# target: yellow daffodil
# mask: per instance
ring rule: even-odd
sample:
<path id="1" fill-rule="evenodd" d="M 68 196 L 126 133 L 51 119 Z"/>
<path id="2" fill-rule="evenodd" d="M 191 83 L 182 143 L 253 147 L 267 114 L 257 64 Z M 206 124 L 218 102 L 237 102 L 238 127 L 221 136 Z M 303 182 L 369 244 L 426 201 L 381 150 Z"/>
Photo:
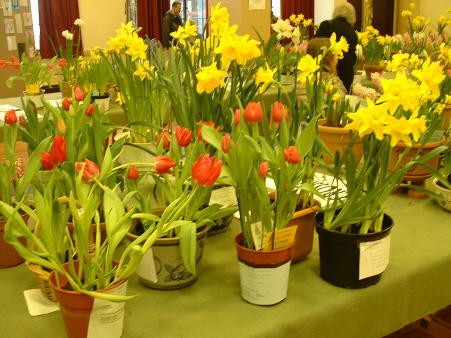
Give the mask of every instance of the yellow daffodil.
<path id="1" fill-rule="evenodd" d="M 380 35 L 376 37 L 376 39 L 379 44 L 381 45 L 385 45 L 386 41 L 385 37 Z"/>
<path id="2" fill-rule="evenodd" d="M 264 92 L 271 83 L 274 82 L 274 75 L 277 70 L 276 69 L 272 70 L 266 62 L 266 69 L 262 67 L 259 67 L 259 68 L 256 75 L 256 84 L 260 84 L 261 83 L 263 84 L 261 88 L 260 89 L 260 94 Z"/>
<path id="3" fill-rule="evenodd" d="M 381 83 L 383 90 L 383 95 L 378 99 L 377 103 L 382 103 L 386 102 L 389 110 L 391 114 L 395 113 L 399 106 L 401 106 L 406 110 L 414 110 L 418 105 L 418 97 L 420 88 L 418 84 L 411 79 L 407 79 L 405 72 L 401 71 L 397 73 L 395 79 L 382 79 Z"/>
<path id="4" fill-rule="evenodd" d="M 440 96 L 440 84 L 446 77 L 443 70 L 440 66 L 439 61 L 433 62 L 432 63 L 429 57 L 423 64 L 421 70 L 416 70 L 412 71 L 412 75 L 418 79 L 421 83 L 421 89 L 424 95 L 433 100 L 434 100 Z"/>
<path id="5" fill-rule="evenodd" d="M 325 93 L 328 94 L 332 93 L 334 89 L 334 88 L 333 84 L 329 83 L 326 87 L 325 89 Z"/>
<path id="6" fill-rule="evenodd" d="M 387 64 L 387 70 L 390 71 L 395 72 L 402 71 L 409 66 L 409 61 L 410 55 L 407 53 L 402 53 L 400 52 L 392 56 L 392 60 Z"/>
<path id="7" fill-rule="evenodd" d="M 347 115 L 353 122 L 345 126 L 345 129 L 354 131 L 358 132 L 360 137 L 374 133 L 375 137 L 379 140 L 382 140 L 384 137 L 384 130 L 386 119 L 388 118 L 387 109 L 385 105 L 375 105 L 371 100 L 367 98 L 367 108 L 361 108 L 355 113 L 350 113 Z"/>
<path id="8" fill-rule="evenodd" d="M 442 43 L 440 46 L 440 53 L 439 58 L 444 61 L 445 65 L 447 64 L 451 64 L 451 51 L 449 47 L 444 44 L 446 43 Z"/>
<path id="9" fill-rule="evenodd" d="M 144 60 L 147 58 L 146 51 L 148 47 L 142 38 L 141 39 L 135 31 L 130 37 L 128 40 L 128 47 L 125 53 L 131 56 L 132 57 L 132 61 L 134 61 L 139 58 L 140 59 Z"/>
<path id="10" fill-rule="evenodd" d="M 410 127 L 413 141 L 416 142 L 420 139 L 421 135 L 426 131 L 426 118 L 423 114 L 420 118 L 414 117 L 415 116 L 410 117 L 407 121 Z"/>
<path id="11" fill-rule="evenodd" d="M 249 35 L 240 36 L 234 33 L 229 33 L 221 36 L 221 40 L 219 46 L 215 50 L 215 54 L 221 54 L 221 61 L 223 69 L 228 69 L 230 64 L 234 59 L 240 65 L 244 65 L 249 60 L 260 56 L 261 52 L 258 46 L 259 46 L 260 42 L 253 40 L 249 40 Z"/>
<path id="12" fill-rule="evenodd" d="M 213 62 L 210 66 L 202 67 L 201 68 L 198 74 L 195 75 L 198 81 L 196 89 L 199 94 L 205 93 L 209 94 L 215 89 L 220 86 L 224 87 L 225 83 L 222 79 L 228 75 L 228 73 L 222 70 L 218 70 L 216 66 L 216 62 Z"/>
<path id="13" fill-rule="evenodd" d="M 410 9 L 412 9 L 412 11 L 415 7 L 415 3 L 413 2 L 412 1 L 409 5 Z"/>
<path id="14" fill-rule="evenodd" d="M 148 60 L 145 60 L 142 64 L 138 64 L 137 70 L 134 73 L 135 76 L 139 76 L 142 81 L 145 79 L 151 79 L 151 73 L 154 69 L 156 67 L 150 65 Z"/>
<path id="15" fill-rule="evenodd" d="M 125 101 L 124 102 L 124 98 L 120 92 L 118 92 L 117 95 L 116 102 L 120 103 L 119 104 L 119 105 L 123 105 Z"/>
<path id="16" fill-rule="evenodd" d="M 341 97 L 339 93 L 335 93 L 332 97 L 332 100 L 335 102 L 341 101 L 340 100 Z"/>
<path id="17" fill-rule="evenodd" d="M 340 59 L 344 58 L 343 57 L 343 52 L 348 52 L 349 46 L 349 45 L 344 37 L 342 36 L 338 42 L 336 40 L 336 36 L 335 32 L 331 35 L 330 40 L 331 47 L 330 45 L 329 51 L 336 55 Z"/>
<path id="18" fill-rule="evenodd" d="M 392 148 L 397 145 L 399 141 L 403 142 L 408 146 L 412 146 L 412 140 L 410 135 L 412 132 L 412 127 L 408 120 L 403 116 L 398 119 L 396 117 L 389 115 L 386 120 L 386 125 L 384 128 L 384 134 L 391 136 L 390 144 Z"/>
<path id="19" fill-rule="evenodd" d="M 229 26 L 229 13 L 227 8 L 225 7 L 221 7 L 221 2 L 217 2 L 219 3 L 215 5 L 217 6 L 212 7 L 211 12 L 210 20 L 212 29 L 212 34 L 214 35 L 218 35 L 225 29 Z"/>
<path id="20" fill-rule="evenodd" d="M 304 24 L 302 25 L 306 28 L 311 25 L 312 25 L 312 20 L 311 18 L 307 20 L 304 20 L 302 24 Z"/>
<path id="21" fill-rule="evenodd" d="M 305 84 L 307 76 L 312 73 L 318 70 L 319 69 L 319 65 L 317 63 L 316 59 L 315 59 L 310 55 L 308 54 L 303 57 L 300 60 L 298 64 L 297 69 L 301 72 L 298 76 L 297 81 L 301 82 L 301 83 Z"/>

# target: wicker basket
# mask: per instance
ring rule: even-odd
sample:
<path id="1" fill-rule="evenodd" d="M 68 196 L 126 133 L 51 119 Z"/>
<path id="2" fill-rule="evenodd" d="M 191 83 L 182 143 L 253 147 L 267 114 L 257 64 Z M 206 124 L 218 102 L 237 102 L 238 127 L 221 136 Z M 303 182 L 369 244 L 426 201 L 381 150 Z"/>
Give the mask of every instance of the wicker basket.
<path id="1" fill-rule="evenodd" d="M 25 264 L 30 271 L 34 273 L 35 277 L 35 278 L 44 297 L 51 301 L 56 302 L 57 302 L 53 289 L 51 287 L 48 282 L 50 274 L 50 272 L 46 271 L 39 265 L 26 261 Z"/>

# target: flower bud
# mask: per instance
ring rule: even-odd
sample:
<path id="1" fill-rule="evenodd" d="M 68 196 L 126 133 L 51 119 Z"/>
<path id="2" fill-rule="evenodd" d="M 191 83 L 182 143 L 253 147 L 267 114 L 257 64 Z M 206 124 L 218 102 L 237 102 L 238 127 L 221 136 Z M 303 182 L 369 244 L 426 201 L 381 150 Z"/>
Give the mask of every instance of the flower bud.
<path id="1" fill-rule="evenodd" d="M 66 131 L 66 126 L 64 122 L 60 117 L 57 122 L 57 127 L 58 131 L 60 134 L 64 134 Z"/>

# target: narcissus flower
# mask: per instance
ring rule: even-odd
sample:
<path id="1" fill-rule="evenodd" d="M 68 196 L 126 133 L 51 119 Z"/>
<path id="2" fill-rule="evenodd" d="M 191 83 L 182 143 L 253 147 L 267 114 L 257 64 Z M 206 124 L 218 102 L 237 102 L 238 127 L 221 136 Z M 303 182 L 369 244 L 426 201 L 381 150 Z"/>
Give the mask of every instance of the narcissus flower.
<path id="1" fill-rule="evenodd" d="M 164 174 L 168 174 L 172 172 L 171 167 L 172 169 L 175 165 L 174 161 L 169 157 L 165 155 L 160 155 L 162 156 L 157 156 L 155 159 L 155 167 L 156 173 L 160 175 Z"/>
<path id="2" fill-rule="evenodd" d="M 320 58 L 318 56 L 318 60 L 313 58 L 311 55 L 308 54 L 301 58 L 298 64 L 297 69 L 301 72 L 298 76 L 297 81 L 302 82 L 300 83 L 305 83 L 307 76 L 313 73 L 319 69 Z"/>
<path id="3" fill-rule="evenodd" d="M 283 150 L 284 157 L 287 163 L 296 164 L 300 161 L 300 155 L 296 147 L 294 146 L 289 146 L 289 147 Z"/>
<path id="4" fill-rule="evenodd" d="M 4 118 L 4 122 L 7 124 L 16 124 L 17 122 L 17 117 L 16 113 L 14 109 L 10 109 L 12 110 L 7 111 Z"/>
<path id="5" fill-rule="evenodd" d="M 257 122 L 261 121 L 262 117 L 262 112 L 261 103 L 259 102 L 249 102 L 244 111 L 244 117 L 247 122 Z"/>
<path id="6" fill-rule="evenodd" d="M 215 89 L 220 86 L 224 87 L 225 83 L 222 79 L 229 74 L 225 71 L 217 69 L 216 62 L 213 62 L 210 66 L 202 67 L 201 68 L 198 74 L 195 75 L 198 81 L 196 88 L 197 92 L 201 95 L 205 91 L 208 95 Z"/>
<path id="7" fill-rule="evenodd" d="M 216 161 L 214 156 L 211 158 L 209 154 L 202 154 L 194 164 L 191 171 L 193 179 L 198 185 L 203 186 L 210 186 L 215 183 L 221 172 L 222 164 L 222 160 Z"/>
<path id="8" fill-rule="evenodd" d="M 288 121 L 288 109 L 284 107 L 285 106 L 281 103 L 277 101 L 274 103 L 273 110 L 273 118 L 274 122 L 280 123 L 282 121 L 282 117 L 284 116 L 286 121 L 287 119 Z"/>
<path id="9" fill-rule="evenodd" d="M 349 45 L 343 35 L 337 43 L 336 38 L 336 33 L 334 32 L 330 38 L 330 41 L 331 45 L 329 49 L 334 55 L 337 55 L 338 59 L 342 59 L 344 57 L 343 52 L 348 52 L 349 46 Z"/>
<path id="10" fill-rule="evenodd" d="M 258 71 L 257 71 L 255 83 L 258 84 L 262 83 L 263 84 L 261 88 L 260 89 L 260 94 L 264 92 L 271 83 L 274 82 L 274 75 L 277 70 L 275 68 L 274 70 L 270 69 L 269 65 L 266 62 L 266 69 L 262 68 L 264 67 L 259 67 Z"/>
<path id="11" fill-rule="evenodd" d="M 128 170 L 128 174 L 127 175 L 128 179 L 133 180 L 137 180 L 139 177 L 139 172 L 138 168 L 134 165 L 131 165 Z"/>
<path id="12" fill-rule="evenodd" d="M 192 132 L 188 129 L 184 127 L 177 126 L 175 134 L 176 136 L 177 141 L 180 147 L 185 147 L 189 145 L 191 141 L 192 136 Z"/>
<path id="13" fill-rule="evenodd" d="M 264 161 L 260 164 L 259 168 L 258 175 L 263 178 L 266 177 L 269 169 L 268 162 Z"/>
<path id="14" fill-rule="evenodd" d="M 85 165 L 83 170 L 82 179 L 86 182 L 94 182 L 97 177 L 99 176 L 100 172 L 98 165 L 86 158 L 85 161 Z M 83 167 L 84 162 L 76 162 L 76 170 L 79 174 Z"/>
<path id="15" fill-rule="evenodd" d="M 160 145 L 160 142 L 163 141 L 163 147 L 164 149 L 168 149 L 170 147 L 171 135 L 167 130 L 163 130 L 160 134 L 157 140 L 157 144 Z"/>

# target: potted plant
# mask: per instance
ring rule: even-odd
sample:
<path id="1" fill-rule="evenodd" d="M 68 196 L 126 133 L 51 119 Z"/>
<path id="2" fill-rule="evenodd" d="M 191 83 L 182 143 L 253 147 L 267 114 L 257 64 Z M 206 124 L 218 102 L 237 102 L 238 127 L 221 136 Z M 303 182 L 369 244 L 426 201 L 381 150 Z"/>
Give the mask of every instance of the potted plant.
<path id="1" fill-rule="evenodd" d="M 95 171 L 87 164 L 83 163 L 79 173 L 75 178 L 75 187 L 69 196 L 57 196 L 51 192 L 43 195 L 35 190 L 36 211 L 23 207 L 23 199 L 14 207 L 1 202 L 1 211 L 9 220 L 6 226 L 5 238 L 28 260 L 52 270 L 49 282 L 55 291 L 56 297 L 62 308 L 62 314 L 69 337 L 85 337 L 92 334 L 102 335 L 102 329 L 112 330 L 112 336 L 121 337 L 124 308 L 123 303 L 111 303 L 124 301 L 134 297 L 125 295 L 127 278 L 134 272 L 144 254 L 161 234 L 171 229 L 172 224 L 161 222 L 153 224 L 139 237 L 119 252 L 119 245 L 124 238 L 131 224 L 134 209 L 126 211 L 125 205 L 133 192 L 122 199 L 104 183 L 113 172 L 122 169 L 113 167 L 114 160 L 108 147 L 103 162 L 103 166 Z M 99 208 L 102 204 L 104 212 L 107 237 L 101 244 L 100 231 L 96 231 L 95 244 L 96 248 L 94 252 L 90 252 L 88 247 L 91 225 L 94 221 L 98 230 L 100 226 Z M 18 213 L 21 208 L 41 224 L 39 235 L 33 234 Z M 72 235 L 68 235 L 66 221 L 69 216 L 74 220 L 74 231 Z M 19 235 L 25 237 L 36 246 L 36 250 L 24 245 L 18 240 Z M 65 256 L 55 254 L 55 243 L 64 244 Z M 99 325 L 103 317 L 110 318 L 107 325 Z M 55 184 L 61 183 L 56 179 Z M 56 238 L 63 236 L 63 240 Z"/>
<path id="2" fill-rule="evenodd" d="M 31 62 L 24 52 L 20 61 L 12 55 L 10 64 L 13 69 L 18 69 L 22 75 L 20 76 L 12 76 L 6 81 L 6 85 L 11 88 L 15 80 L 21 80 L 25 82 L 25 88 L 24 95 L 38 107 L 42 107 L 41 98 L 43 97 L 44 91 L 40 87 L 45 84 L 50 85 L 50 80 L 52 76 L 50 69 L 52 69 L 55 58 L 51 59 L 48 63 L 42 61 L 40 54 L 35 54 Z"/>
<path id="3" fill-rule="evenodd" d="M 437 199 L 437 203 L 446 210 L 451 211 L 451 148 L 450 141 L 448 141 L 447 148 L 443 153 L 442 162 L 443 165 L 440 171 L 442 172 L 448 183 L 448 186 L 441 182 L 440 182 L 438 178 L 434 178 L 433 182 L 433 186 L 435 193 L 442 197 Z"/>
<path id="4" fill-rule="evenodd" d="M 383 36 L 379 35 L 379 31 L 371 26 L 367 26 L 364 32 L 358 32 L 358 36 L 359 42 L 362 46 L 363 50 L 363 54 L 365 61 L 364 67 L 366 72 L 367 79 L 371 81 L 371 73 L 376 72 L 381 73 L 385 69 L 384 58 L 384 54 L 385 46 L 388 40 Z"/>
<path id="5" fill-rule="evenodd" d="M 312 159 L 307 156 L 313 146 L 316 133 L 316 119 L 312 120 L 298 140 L 290 140 L 287 120 L 289 115 L 282 107 L 273 118 L 278 123 L 278 127 L 269 128 L 267 118 L 263 118 L 263 112 L 260 103 L 251 102 L 246 107 L 235 112 L 231 134 L 221 135 L 210 126 L 202 126 L 202 137 L 217 149 L 220 150 L 226 165 L 225 173 L 236 192 L 242 232 L 235 237 L 235 243 L 237 247 L 241 280 L 241 296 L 250 303 L 261 305 L 276 304 L 287 297 L 287 286 L 293 246 L 296 234 L 296 227 L 285 228 L 295 212 L 298 186 L 300 182 L 308 176 L 310 167 L 304 161 Z M 265 182 L 268 172 L 272 174 L 276 187 L 274 201 L 271 202 Z M 267 278 L 254 283 L 246 277 L 252 274 L 263 272 L 268 273 Z M 300 190 L 310 192 L 314 191 L 312 182 L 303 180 Z M 303 257 L 295 257 L 301 260 L 310 252 L 302 252 Z M 277 286 L 273 284 L 274 278 L 280 278 Z M 281 232 L 289 232 L 283 241 Z M 263 131 L 263 136 L 260 136 L 260 127 Z M 307 196 L 301 195 L 301 200 Z"/>
<path id="6" fill-rule="evenodd" d="M 320 272 L 323 279 L 334 285 L 349 288 L 363 288 L 378 282 L 389 261 L 389 234 L 393 225 L 393 220 L 383 212 L 383 204 L 392 191 L 402 180 L 406 172 L 415 166 L 425 163 L 428 159 L 443 151 L 445 147 L 441 146 L 425 156 L 419 156 L 406 159 L 411 145 L 419 140 L 425 128 L 426 122 L 424 118 L 412 116 L 408 119 L 390 114 L 390 102 L 374 106 L 369 100 L 368 108 L 361 108 L 355 113 L 347 114 L 353 122 L 344 127 L 356 132 L 343 154 L 336 155 L 333 169 L 329 168 L 336 181 L 342 181 L 348 190 L 344 201 L 338 195 L 328 198 L 326 207 L 316 217 L 320 251 Z M 401 137 L 409 147 L 400 154 L 392 170 L 388 170 L 392 152 Z M 356 166 L 352 146 L 358 135 L 363 139 L 363 155 L 360 163 Z M 423 147 L 431 135 L 429 131 L 421 141 Z M 374 255 L 379 255 L 380 260 L 374 265 Z"/>
<path id="7" fill-rule="evenodd" d="M 154 165 L 155 170 L 144 174 L 152 175 L 157 189 L 167 202 L 168 206 L 160 210 L 161 218 L 177 221 L 183 221 L 183 226 L 177 227 L 166 233 L 154 243 L 154 248 L 147 255 L 137 272 L 141 282 L 148 287 L 160 289 L 171 289 L 183 287 L 190 285 L 196 281 L 208 229 L 216 220 L 232 215 L 237 209 L 231 205 L 224 208 L 218 204 L 208 205 L 213 185 L 221 173 L 222 161 L 216 161 L 214 156 L 206 155 L 207 145 L 198 139 L 191 141 L 192 133 L 186 128 L 177 127 L 176 131 L 172 135 L 166 130 L 161 133 Z M 153 208 L 148 194 L 146 199 L 140 192 L 134 195 L 139 213 L 144 215 L 159 212 Z M 147 226 L 146 222 L 141 222 L 133 227 L 128 235 L 129 239 L 134 239 L 136 235 L 146 230 Z M 127 180 L 128 190 L 136 190 L 138 182 Z"/>
<path id="8" fill-rule="evenodd" d="M 15 111 L 11 110 L 6 113 L 4 118 L 5 124 L 3 128 L 4 138 L 7 142 L 3 143 L 1 147 L 5 156 L 0 161 L 0 201 L 7 205 L 13 206 L 25 196 L 29 193 L 29 186 L 40 167 L 40 155 L 39 151 L 33 152 L 29 159 L 25 142 L 17 142 L 18 126 L 18 119 Z M 24 261 L 19 255 L 13 247 L 4 240 L 4 231 L 8 218 L 0 216 L 0 268 L 5 268 L 17 265 Z M 49 139 L 45 139 L 37 148 L 42 149 L 49 143 Z M 28 218 L 23 212 L 21 215 L 26 221 Z M 18 239 L 25 244 L 25 238 Z"/>

